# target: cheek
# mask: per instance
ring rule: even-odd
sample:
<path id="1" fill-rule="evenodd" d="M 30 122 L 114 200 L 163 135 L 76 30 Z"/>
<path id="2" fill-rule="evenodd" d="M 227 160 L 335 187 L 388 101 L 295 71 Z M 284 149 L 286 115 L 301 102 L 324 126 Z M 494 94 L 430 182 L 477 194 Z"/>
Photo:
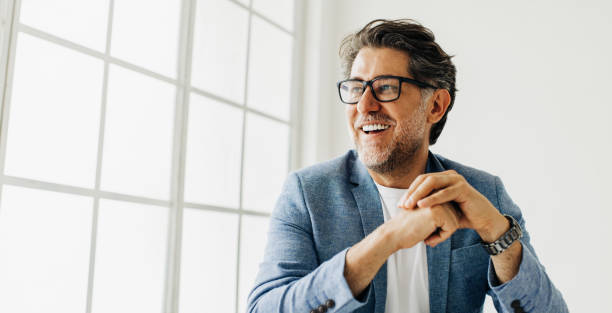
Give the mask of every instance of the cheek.
<path id="1" fill-rule="evenodd" d="M 352 129 L 355 121 L 357 117 L 357 113 L 356 106 L 352 106 L 346 105 L 345 110 L 346 119 L 349 127 L 350 128 Z"/>

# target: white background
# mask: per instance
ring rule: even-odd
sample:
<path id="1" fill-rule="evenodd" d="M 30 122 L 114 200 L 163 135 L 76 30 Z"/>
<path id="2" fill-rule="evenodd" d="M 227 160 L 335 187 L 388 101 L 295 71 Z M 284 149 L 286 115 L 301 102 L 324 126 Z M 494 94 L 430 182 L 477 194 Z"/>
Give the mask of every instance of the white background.
<path id="1" fill-rule="evenodd" d="M 431 148 L 434 152 L 500 176 L 514 201 L 521 207 L 538 256 L 572 312 L 610 312 L 608 298 L 611 294 L 612 268 L 611 238 L 612 205 L 609 199 L 612 173 L 612 127 L 609 122 L 612 112 L 612 102 L 609 92 L 612 78 L 612 4 L 604 1 L 371 1 L 342 0 L 338 1 L 309 1 L 307 5 L 303 102 L 303 165 L 312 164 L 341 154 L 352 146 L 347 132 L 343 106 L 338 99 L 335 81 L 341 78 L 338 51 L 339 42 L 345 35 L 358 29 L 374 18 L 413 18 L 430 28 L 444 50 L 456 57 L 458 94 L 439 142 Z M 486 311 L 494 311 L 488 303 Z"/>

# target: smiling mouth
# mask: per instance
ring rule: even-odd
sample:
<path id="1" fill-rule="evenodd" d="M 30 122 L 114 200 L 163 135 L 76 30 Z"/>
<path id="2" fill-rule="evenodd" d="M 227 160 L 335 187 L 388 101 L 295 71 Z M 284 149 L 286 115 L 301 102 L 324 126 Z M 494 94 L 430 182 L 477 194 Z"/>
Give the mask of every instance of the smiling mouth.
<path id="1" fill-rule="evenodd" d="M 373 134 L 382 132 L 391 127 L 389 126 L 391 125 L 377 124 L 368 124 L 370 125 L 365 125 L 360 129 L 367 134 Z"/>

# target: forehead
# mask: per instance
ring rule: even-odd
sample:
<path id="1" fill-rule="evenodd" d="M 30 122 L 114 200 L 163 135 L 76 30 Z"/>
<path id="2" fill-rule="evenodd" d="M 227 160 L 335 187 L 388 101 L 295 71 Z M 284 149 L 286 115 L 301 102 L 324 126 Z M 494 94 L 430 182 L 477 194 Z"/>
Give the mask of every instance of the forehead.
<path id="1" fill-rule="evenodd" d="M 389 48 L 381 48 L 363 47 L 358 53 L 351 68 L 351 78 L 358 78 L 364 80 L 369 80 L 375 77 L 383 75 L 409 76 L 408 68 L 409 66 L 409 55 L 405 52 L 400 50 Z"/>

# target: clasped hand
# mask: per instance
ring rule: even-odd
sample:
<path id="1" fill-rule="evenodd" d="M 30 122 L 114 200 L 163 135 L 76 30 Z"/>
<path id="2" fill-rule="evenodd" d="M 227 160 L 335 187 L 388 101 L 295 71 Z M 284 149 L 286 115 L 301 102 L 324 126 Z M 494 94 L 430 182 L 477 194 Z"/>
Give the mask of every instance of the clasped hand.
<path id="1" fill-rule="evenodd" d="M 464 177 L 453 170 L 443 172 L 431 173 L 421 175 L 416 178 L 400 201 L 398 207 L 402 209 L 396 216 L 387 223 L 394 234 L 396 249 L 409 248 L 422 241 L 433 247 L 449 238 L 457 229 L 464 228 L 474 229 L 484 241 L 494 241 L 504 224 L 506 220 L 484 195 L 480 193 L 467 182 Z"/>

